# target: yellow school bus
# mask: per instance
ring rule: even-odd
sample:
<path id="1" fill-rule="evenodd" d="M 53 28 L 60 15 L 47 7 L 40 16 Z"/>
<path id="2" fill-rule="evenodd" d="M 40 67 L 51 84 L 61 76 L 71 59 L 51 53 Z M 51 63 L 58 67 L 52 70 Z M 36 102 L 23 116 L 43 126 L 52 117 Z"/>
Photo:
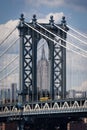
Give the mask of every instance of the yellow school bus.
<path id="1" fill-rule="evenodd" d="M 42 97 L 41 96 L 40 101 L 45 101 L 50 100 L 50 97 Z"/>

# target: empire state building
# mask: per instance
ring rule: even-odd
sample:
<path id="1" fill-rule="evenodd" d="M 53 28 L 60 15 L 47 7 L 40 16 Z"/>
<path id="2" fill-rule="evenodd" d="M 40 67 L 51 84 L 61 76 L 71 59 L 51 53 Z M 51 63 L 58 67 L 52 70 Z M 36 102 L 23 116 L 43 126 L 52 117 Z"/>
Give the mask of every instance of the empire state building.
<path id="1" fill-rule="evenodd" d="M 43 46 L 42 50 L 41 59 L 38 61 L 37 66 L 37 87 L 40 91 L 44 91 L 42 90 L 46 91 L 44 90 L 49 91 L 50 87 L 49 86 L 50 82 L 49 84 L 49 63 L 45 55 L 45 53 L 44 46 Z"/>

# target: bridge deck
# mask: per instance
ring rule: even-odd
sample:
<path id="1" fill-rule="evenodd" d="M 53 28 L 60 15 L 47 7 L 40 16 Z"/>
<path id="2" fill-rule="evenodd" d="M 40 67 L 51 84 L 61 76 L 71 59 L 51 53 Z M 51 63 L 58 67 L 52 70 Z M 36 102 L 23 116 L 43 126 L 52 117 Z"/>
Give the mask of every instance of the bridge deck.
<path id="1" fill-rule="evenodd" d="M 19 107 L 17 104 L 18 103 L 12 104 L 6 104 L 8 105 L 4 104 L 0 105 L 0 118 L 4 118 L 9 117 L 13 119 L 13 117 L 16 121 L 19 117 L 24 116 L 38 116 L 38 117 L 42 115 L 44 116 L 42 117 L 47 117 L 48 115 L 51 116 L 60 117 L 64 116 L 65 113 L 65 116 L 75 116 L 79 115 L 83 117 L 87 116 L 87 99 L 68 99 L 66 100 L 60 100 L 50 101 L 52 100 L 41 102 L 34 102 L 23 104 Z M 79 113 L 81 114 L 78 114 Z"/>

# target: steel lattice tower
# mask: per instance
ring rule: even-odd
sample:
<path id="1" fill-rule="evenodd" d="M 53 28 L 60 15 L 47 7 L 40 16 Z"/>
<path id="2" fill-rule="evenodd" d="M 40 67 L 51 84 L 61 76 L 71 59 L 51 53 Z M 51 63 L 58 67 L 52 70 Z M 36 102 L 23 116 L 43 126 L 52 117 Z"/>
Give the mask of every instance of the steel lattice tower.
<path id="1" fill-rule="evenodd" d="M 20 23 L 18 27 L 20 34 L 20 94 L 22 98 L 22 102 L 26 102 L 26 98 L 27 94 L 32 101 L 36 101 L 37 99 L 37 45 L 41 38 L 44 38 L 47 42 L 49 50 L 49 56 L 51 69 L 50 70 L 51 79 L 50 80 L 50 87 L 51 99 L 54 100 L 54 90 L 57 89 L 55 90 L 59 89 L 60 91 L 61 98 L 65 98 L 66 96 L 66 49 L 56 43 L 58 42 L 64 46 L 66 46 L 66 44 L 63 40 L 59 39 L 58 39 L 53 35 L 36 24 L 37 22 L 36 15 L 33 16 L 32 22 L 28 23 L 27 24 L 34 28 L 45 35 L 54 40 L 56 39 L 56 42 L 53 42 L 41 35 L 31 28 L 25 25 L 24 17 L 22 13 L 20 20 Z M 63 31 L 55 27 L 54 24 L 53 16 L 51 16 L 48 25 L 47 23 L 39 24 L 41 25 L 53 33 L 59 36 L 65 40 L 66 40 L 67 34 Z M 65 17 L 63 17 L 61 23 L 62 24 L 56 24 L 60 27 L 66 31 L 68 31 L 68 29 L 66 25 Z"/>

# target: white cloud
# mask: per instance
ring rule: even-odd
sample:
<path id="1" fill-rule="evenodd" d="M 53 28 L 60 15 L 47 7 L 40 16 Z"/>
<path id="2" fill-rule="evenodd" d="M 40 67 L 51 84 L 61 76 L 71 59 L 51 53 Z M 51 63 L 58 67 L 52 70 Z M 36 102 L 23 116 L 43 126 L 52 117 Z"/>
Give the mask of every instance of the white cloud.
<path id="1" fill-rule="evenodd" d="M 67 62 L 66 61 L 67 65 L 66 63 L 67 70 L 67 74 L 66 72 L 67 76 L 66 75 L 67 79 L 67 88 L 69 89 L 73 89 L 80 90 L 78 89 L 82 90 L 86 88 L 87 86 L 86 82 L 87 83 L 86 81 L 84 84 L 84 80 L 87 80 L 87 66 L 86 68 L 87 64 L 87 58 L 85 58 L 73 52 L 69 51 L 68 53 L 67 51 L 67 60 L 66 58 Z"/>
<path id="2" fill-rule="evenodd" d="M 56 6 L 56 7 L 60 6 L 64 4 L 64 0 L 53 0 L 55 1 L 51 0 L 42 0 L 44 1 L 38 0 L 38 2 L 41 6 L 41 3 L 43 5 L 52 6 L 50 7 Z"/>
<path id="3" fill-rule="evenodd" d="M 19 22 L 19 20 L 11 20 L 9 21 L 5 24 L 3 26 L 9 29 L 15 28 Z"/>
<path id="4" fill-rule="evenodd" d="M 16 28 L 19 22 L 19 20 L 11 20 L 6 23 L 1 25 L 0 26 L 0 53 L 2 53 L 4 51 L 12 44 L 16 41 L 16 38 L 17 40 L 19 36 L 18 29 Z M 14 54 L 14 49 L 11 51 L 10 50 L 11 50 L 10 48 L 8 53 L 10 52 L 13 52 Z M 19 46 L 16 46 L 16 50 L 18 47 Z M 10 32 L 14 31 L 13 32 L 13 33 Z"/>
<path id="5" fill-rule="evenodd" d="M 45 6 L 43 7 L 53 8 L 64 7 L 72 9 L 71 8 L 74 10 L 81 11 L 86 11 L 87 9 L 87 4 L 86 0 L 82 1 L 76 0 L 36 0 L 38 1 L 34 0 L 25 0 L 25 4 L 27 5 L 31 8 L 32 7 L 38 9 L 40 7 L 44 8 L 42 7 Z"/>
<path id="6" fill-rule="evenodd" d="M 87 9 L 87 1 L 86 0 L 82 1 L 78 0 L 73 0 L 69 1 L 71 0 L 66 0 L 65 4 L 66 6 L 78 11 L 86 11 Z M 67 3 L 68 3 L 68 4 L 67 5 Z"/>
<path id="7" fill-rule="evenodd" d="M 1 42 L 0 49 L 0 55 L 1 55 L 3 56 L 0 56 L 0 81 L 1 79 L 0 83 L 0 87 L 2 87 L 4 84 L 4 87 L 8 87 L 12 84 L 10 83 L 19 82 L 17 81 L 18 79 L 18 73 L 16 70 L 15 75 L 17 76 L 15 76 L 12 74 L 7 77 L 3 80 L 1 80 L 3 77 L 9 73 L 10 73 L 11 69 L 12 69 L 17 66 L 19 60 L 16 60 L 12 63 L 14 64 L 10 64 L 9 65 L 10 61 L 11 63 L 15 56 L 16 57 L 18 54 L 18 43 L 14 44 L 15 45 L 8 50 L 8 52 L 7 50 L 5 54 L 2 55 L 2 53 L 5 52 L 5 51 L 10 45 L 14 43 L 15 40 L 19 37 L 18 30 L 17 28 L 7 39 L 6 38 L 18 24 L 19 20 L 11 20 L 7 22 L 7 23 L 0 25 L 0 35 L 1 33 L 0 38 L 0 44 Z M 6 66 L 9 64 L 8 68 Z M 5 38 L 6 40 L 4 41 Z M 17 55 L 16 53 L 17 51 Z"/>
<path id="8" fill-rule="evenodd" d="M 10 34 L 10 33 L 17 25 L 19 21 L 17 20 L 13 20 L 15 21 L 11 20 L 7 22 L 8 23 L 2 24 L 0 26 L 0 43 L 5 39 L 8 34 Z M 18 35 L 18 31 L 16 29 L 14 36 L 13 34 L 14 37 Z"/>
<path id="9" fill-rule="evenodd" d="M 80 33 L 83 34 L 83 33 L 75 28 L 74 30 L 76 30 L 78 32 L 79 32 L 79 33 L 75 33 L 77 32 L 73 31 L 70 29 L 68 33 L 70 33 L 66 36 L 69 37 L 67 39 L 68 43 L 66 44 L 69 49 L 70 47 L 70 50 L 74 50 L 74 52 L 72 51 L 67 51 L 67 64 L 68 66 L 71 65 L 74 71 L 87 72 L 87 70 L 85 66 L 87 65 L 87 59 L 86 61 L 87 58 L 84 56 L 87 56 L 87 39 L 83 37 L 79 34 Z M 84 43 L 85 41 L 85 45 Z M 70 34 L 72 35 L 69 35 Z"/>
<path id="10" fill-rule="evenodd" d="M 87 92 L 87 81 L 84 81 L 80 87 L 81 90 L 86 90 Z"/>
<path id="11" fill-rule="evenodd" d="M 83 81 L 80 86 L 73 86 L 73 90 L 74 89 L 78 91 L 87 91 L 87 80 L 85 81 Z"/>
<path id="12" fill-rule="evenodd" d="M 26 3 L 30 5 L 30 4 L 37 7 L 45 5 L 46 6 L 50 6 L 51 7 L 55 6 L 58 7 L 64 4 L 65 3 L 64 0 L 53 0 L 55 1 L 51 0 L 37 0 L 37 2 L 34 0 L 26 0 Z M 34 5 L 34 3 L 35 3 L 35 4 Z"/>
<path id="13" fill-rule="evenodd" d="M 76 71 L 83 72 L 87 72 L 87 68 L 85 67 L 87 64 L 87 59 L 86 61 L 87 58 L 84 57 L 78 54 L 73 53 L 75 52 L 69 51 L 67 53 L 67 63 L 68 69 L 70 66 L 70 69 L 73 69 L 74 73 Z M 72 68 L 71 68 L 71 67 L 72 67 Z"/>
<path id="14" fill-rule="evenodd" d="M 39 19 L 38 18 L 38 22 L 43 23 L 49 23 L 50 17 L 50 16 L 54 16 L 53 17 L 55 21 L 55 23 L 58 23 L 62 18 L 63 15 L 64 17 L 64 13 L 62 12 L 58 13 L 50 13 L 43 18 Z"/>

